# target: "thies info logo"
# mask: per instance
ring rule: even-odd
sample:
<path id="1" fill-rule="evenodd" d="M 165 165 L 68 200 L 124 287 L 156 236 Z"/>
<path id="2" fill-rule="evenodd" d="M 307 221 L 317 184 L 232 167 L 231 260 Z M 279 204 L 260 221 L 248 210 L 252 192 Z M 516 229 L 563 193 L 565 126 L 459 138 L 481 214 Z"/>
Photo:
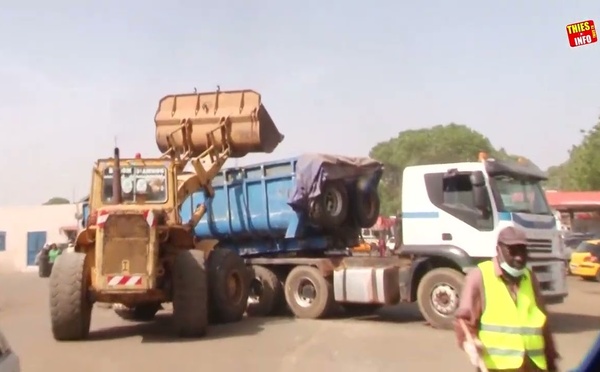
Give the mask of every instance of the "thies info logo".
<path id="1" fill-rule="evenodd" d="M 576 47 L 594 43 L 598 41 L 597 34 L 593 20 L 588 20 L 567 25 L 566 28 L 570 45 L 572 47 Z"/>

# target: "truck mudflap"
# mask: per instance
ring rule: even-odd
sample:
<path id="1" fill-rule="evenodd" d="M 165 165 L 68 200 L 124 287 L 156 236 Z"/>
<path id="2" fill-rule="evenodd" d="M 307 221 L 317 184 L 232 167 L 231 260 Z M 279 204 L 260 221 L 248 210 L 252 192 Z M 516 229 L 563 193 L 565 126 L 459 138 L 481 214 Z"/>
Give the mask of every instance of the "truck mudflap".
<path id="1" fill-rule="evenodd" d="M 155 115 L 156 135 L 156 142 L 160 151 L 164 153 L 172 148 L 191 157 L 199 156 L 210 147 L 211 143 L 222 147 L 224 143 L 224 136 L 230 147 L 229 157 L 236 158 L 242 157 L 250 153 L 270 153 L 277 147 L 284 137 L 278 130 L 275 124 L 261 100 L 261 95 L 253 90 L 240 90 L 222 91 L 218 90 L 212 92 L 179 94 L 166 96 L 160 100 L 159 106 Z M 226 133 L 216 130 L 225 122 L 227 129 Z M 181 131 L 182 126 L 187 129 Z"/>

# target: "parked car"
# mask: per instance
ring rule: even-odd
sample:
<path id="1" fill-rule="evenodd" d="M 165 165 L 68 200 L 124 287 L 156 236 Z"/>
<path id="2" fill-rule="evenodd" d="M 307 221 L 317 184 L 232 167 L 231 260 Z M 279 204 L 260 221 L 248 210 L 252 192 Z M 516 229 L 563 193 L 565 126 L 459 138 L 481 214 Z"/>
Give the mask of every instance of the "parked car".
<path id="1" fill-rule="evenodd" d="M 0 330 L 0 372 L 19 372 L 21 371 L 19 358 L 14 352 L 11 348 L 4 334 Z"/>
<path id="2" fill-rule="evenodd" d="M 569 267 L 572 274 L 584 278 L 582 279 L 600 281 L 600 239 L 593 240 L 588 240 L 580 243 L 571 256 L 571 259 L 569 263 Z"/>

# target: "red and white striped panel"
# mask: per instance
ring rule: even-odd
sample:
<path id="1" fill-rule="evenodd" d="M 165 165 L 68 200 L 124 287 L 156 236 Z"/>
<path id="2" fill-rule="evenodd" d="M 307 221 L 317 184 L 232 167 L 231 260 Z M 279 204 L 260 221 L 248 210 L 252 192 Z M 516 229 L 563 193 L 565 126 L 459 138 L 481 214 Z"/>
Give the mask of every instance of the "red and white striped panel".
<path id="1" fill-rule="evenodd" d="M 150 227 L 154 227 L 156 223 L 155 215 L 153 211 L 152 210 L 148 210 L 143 212 L 144 218 L 145 218 L 147 223 Z"/>
<path id="2" fill-rule="evenodd" d="M 110 213 L 108 210 L 102 210 L 102 209 L 98 211 L 97 224 L 98 227 L 102 228 L 106 222 Z M 142 212 L 143 215 L 146 220 L 146 221 L 150 227 L 154 227 L 156 225 L 156 221 L 154 212 L 151 210 L 147 210 Z"/>
<path id="3" fill-rule="evenodd" d="M 108 219 L 109 213 L 107 210 L 98 210 L 97 217 L 97 221 L 96 223 L 98 227 L 102 228 Z"/>
<path id="4" fill-rule="evenodd" d="M 119 275 L 115 276 L 107 276 L 107 282 L 108 286 L 138 286 L 142 285 L 142 276 L 138 275 Z"/>

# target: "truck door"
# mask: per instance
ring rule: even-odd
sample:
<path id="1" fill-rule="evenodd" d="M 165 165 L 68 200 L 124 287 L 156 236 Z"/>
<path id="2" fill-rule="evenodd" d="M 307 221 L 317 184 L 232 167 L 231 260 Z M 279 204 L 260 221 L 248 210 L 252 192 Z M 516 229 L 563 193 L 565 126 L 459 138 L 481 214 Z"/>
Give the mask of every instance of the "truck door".
<path id="1" fill-rule="evenodd" d="M 489 257 L 495 255 L 496 237 L 494 230 L 495 223 L 493 209 L 493 204 L 486 184 L 477 186 L 473 185 L 473 175 L 478 172 L 453 170 L 443 173 L 433 173 L 425 174 L 425 181 L 429 198 L 432 204 L 438 209 L 439 213 L 440 244 L 446 244 L 453 245 L 465 251 L 470 257 Z M 476 200 L 483 195 L 475 191 L 477 187 L 484 188 L 485 200 Z M 488 211 L 484 213 L 480 207 L 482 201 Z M 480 171 L 479 176 L 483 179 Z"/>

